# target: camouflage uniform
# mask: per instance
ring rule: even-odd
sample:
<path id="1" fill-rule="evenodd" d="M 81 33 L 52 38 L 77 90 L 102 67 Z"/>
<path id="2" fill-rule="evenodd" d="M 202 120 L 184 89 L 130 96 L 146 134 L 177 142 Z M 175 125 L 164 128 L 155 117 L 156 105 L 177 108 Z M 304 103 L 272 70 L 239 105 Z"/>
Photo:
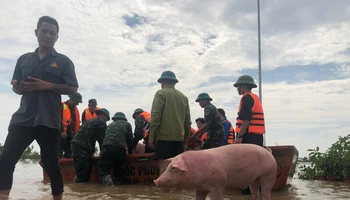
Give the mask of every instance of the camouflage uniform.
<path id="1" fill-rule="evenodd" d="M 128 153 L 131 154 L 133 149 L 133 137 L 131 124 L 124 120 L 120 119 L 115 121 L 108 125 L 105 138 L 104 138 L 101 151 L 99 164 L 100 176 L 102 180 L 110 174 L 110 168 L 111 164 L 115 165 L 116 178 L 120 180 L 123 174 L 122 167 L 124 163 L 126 156 L 126 146 L 128 146 Z"/>
<path id="2" fill-rule="evenodd" d="M 67 133 L 67 137 L 64 141 L 61 137 L 60 142 L 60 152 L 59 157 L 62 158 L 70 158 L 72 157 L 71 142 L 74 137 L 75 134 L 74 129 L 76 120 L 75 111 L 75 107 L 73 106 L 68 106 L 70 110 L 71 116 L 71 123 L 68 125 L 66 133 Z M 61 125 L 61 134 L 63 131 L 63 125 Z M 65 103 L 67 103 L 66 101 Z M 62 108 L 63 110 L 63 107 Z"/>
<path id="3" fill-rule="evenodd" d="M 205 107 L 204 112 L 204 117 L 208 125 L 207 134 L 207 139 L 202 145 L 202 149 L 208 149 L 217 147 L 222 146 L 221 143 L 222 140 L 225 139 L 225 135 L 224 130 L 222 125 L 222 121 L 220 117 L 220 115 L 215 106 L 211 104 L 209 104 Z"/>
<path id="4" fill-rule="evenodd" d="M 107 126 L 105 121 L 99 117 L 86 121 L 80 128 L 78 132 L 73 139 L 71 143 L 72 152 L 72 156 L 74 160 L 74 165 L 76 172 L 76 178 L 79 179 L 74 182 L 88 182 L 90 178 L 91 168 L 90 158 L 93 154 L 95 149 L 95 145 L 96 141 L 98 142 L 101 150 L 102 143 L 106 132 Z"/>
<path id="5" fill-rule="evenodd" d="M 136 116 L 135 121 L 134 141 L 134 143 L 133 141 L 135 148 L 139 141 L 144 138 L 144 142 L 145 146 L 145 153 L 150 153 L 154 152 L 154 150 L 150 148 L 148 143 L 149 139 L 149 134 L 145 139 L 144 136 L 144 134 L 143 129 L 145 125 L 146 121 L 143 116 Z"/>

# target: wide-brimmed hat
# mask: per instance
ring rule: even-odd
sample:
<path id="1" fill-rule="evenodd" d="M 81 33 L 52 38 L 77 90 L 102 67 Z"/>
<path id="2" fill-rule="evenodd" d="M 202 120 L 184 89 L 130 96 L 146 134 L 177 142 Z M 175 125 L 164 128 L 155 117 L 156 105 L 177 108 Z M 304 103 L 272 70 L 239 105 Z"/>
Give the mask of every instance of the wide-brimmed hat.
<path id="1" fill-rule="evenodd" d="M 122 112 L 116 112 L 112 118 L 112 120 L 118 119 L 122 119 L 127 121 L 126 115 Z"/>
<path id="2" fill-rule="evenodd" d="M 144 110 L 140 108 L 139 108 L 135 109 L 135 110 L 132 116 L 135 120 L 136 116 L 137 115 L 141 113 L 145 111 Z"/>
<path id="3" fill-rule="evenodd" d="M 200 93 L 195 101 L 198 102 L 201 100 L 205 100 L 212 101 L 213 99 L 206 93 Z"/>
<path id="4" fill-rule="evenodd" d="M 178 81 L 174 72 L 170 71 L 164 71 L 161 75 L 161 76 L 158 80 L 159 84 L 160 83 L 164 80 L 168 80 L 172 81 L 176 83 L 178 83 Z"/>
<path id="5" fill-rule="evenodd" d="M 90 99 L 88 102 L 88 104 L 97 105 L 97 103 L 96 99 Z"/>
<path id="6" fill-rule="evenodd" d="M 95 111 L 97 115 L 98 114 L 101 113 L 101 112 L 105 114 L 106 114 L 107 118 L 108 117 L 107 121 L 111 120 L 110 119 L 110 116 L 109 111 L 105 108 L 100 108 L 100 109 Z"/>
<path id="7" fill-rule="evenodd" d="M 69 95 L 68 96 L 69 98 L 78 103 L 82 103 L 82 95 L 79 93 L 75 93 L 77 94 Z"/>
<path id="8" fill-rule="evenodd" d="M 252 88 L 256 88 L 257 86 L 254 81 L 254 80 L 251 76 L 247 75 L 242 75 L 242 77 L 241 75 L 233 86 L 236 87 L 237 87 L 242 84 L 250 85 Z"/>

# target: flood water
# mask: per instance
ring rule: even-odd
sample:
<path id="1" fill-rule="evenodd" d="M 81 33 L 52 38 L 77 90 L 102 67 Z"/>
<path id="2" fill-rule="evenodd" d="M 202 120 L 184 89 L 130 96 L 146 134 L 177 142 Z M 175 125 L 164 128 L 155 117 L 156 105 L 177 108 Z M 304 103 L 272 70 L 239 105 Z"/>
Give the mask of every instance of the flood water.
<path id="1" fill-rule="evenodd" d="M 130 185 L 111 187 L 104 187 L 99 184 L 80 184 L 66 183 L 65 186 L 64 200 L 71 200 L 79 199 L 86 200 L 103 200 L 107 199 L 130 200 L 153 200 L 157 199 L 174 200 L 181 200 L 194 199 L 195 196 L 194 191 L 187 191 L 179 192 L 163 193 L 160 189 L 156 188 L 152 185 Z M 305 181 L 297 179 L 294 179 L 291 185 L 281 191 L 274 191 L 272 194 L 272 200 L 295 200 L 299 199 L 312 200 L 325 200 L 329 199 L 336 200 L 341 200 L 350 199 L 350 184 L 339 182 L 315 181 Z M 42 183 L 43 176 L 42 173 L 42 169 L 38 163 L 39 162 L 19 162 L 16 167 L 16 170 L 14 176 L 14 183 L 10 198 L 14 200 L 35 200 L 39 199 L 41 200 L 52 199 L 50 185 Z M 238 192 L 233 190 L 227 192 L 225 196 L 225 200 L 237 199 L 240 200 L 250 200 L 251 196 L 243 196 Z"/>

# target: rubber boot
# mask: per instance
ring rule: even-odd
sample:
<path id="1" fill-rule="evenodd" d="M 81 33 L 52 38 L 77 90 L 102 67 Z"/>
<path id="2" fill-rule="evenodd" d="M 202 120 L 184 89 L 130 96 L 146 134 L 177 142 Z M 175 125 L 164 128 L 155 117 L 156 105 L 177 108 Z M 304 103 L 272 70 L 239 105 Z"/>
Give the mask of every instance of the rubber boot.
<path id="1" fill-rule="evenodd" d="M 109 175 L 102 177 L 101 181 L 102 179 L 102 184 L 105 186 L 113 186 L 113 181 L 110 175 Z"/>

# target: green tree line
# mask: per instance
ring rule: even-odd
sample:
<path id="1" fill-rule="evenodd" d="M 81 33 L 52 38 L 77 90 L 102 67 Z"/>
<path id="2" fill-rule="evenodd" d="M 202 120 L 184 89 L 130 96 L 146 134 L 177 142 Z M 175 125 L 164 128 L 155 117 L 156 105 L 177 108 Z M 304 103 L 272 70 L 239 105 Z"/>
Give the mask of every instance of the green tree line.
<path id="1" fill-rule="evenodd" d="M 20 158 L 20 160 L 23 160 L 28 159 L 33 160 L 40 159 L 40 154 L 34 150 L 34 146 L 32 145 L 30 146 L 28 146 Z M 0 154 L 1 154 L 3 150 L 3 146 L 0 142 Z"/>

